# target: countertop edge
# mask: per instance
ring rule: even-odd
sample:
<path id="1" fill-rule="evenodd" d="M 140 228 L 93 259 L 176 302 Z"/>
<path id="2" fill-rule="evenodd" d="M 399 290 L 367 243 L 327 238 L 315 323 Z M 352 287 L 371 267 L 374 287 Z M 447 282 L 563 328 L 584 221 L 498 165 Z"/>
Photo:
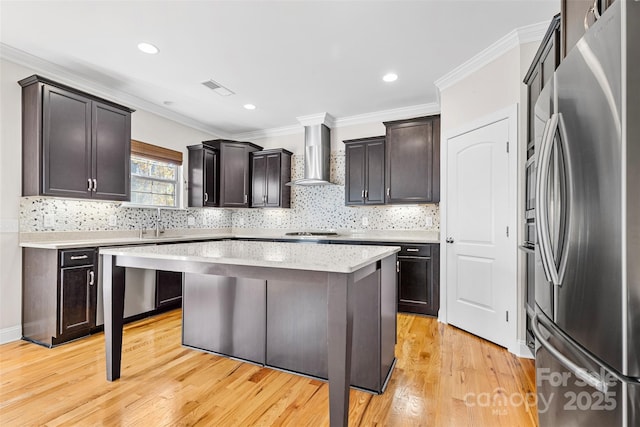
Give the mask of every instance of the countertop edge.
<path id="1" fill-rule="evenodd" d="M 165 243 L 176 243 L 192 241 L 199 241 L 225 239 L 245 239 L 268 240 L 274 239 L 283 240 L 315 242 L 316 241 L 326 241 L 388 243 L 415 244 L 440 244 L 439 239 L 384 235 L 368 235 L 364 233 L 342 234 L 336 236 L 313 238 L 302 238 L 298 236 L 285 236 L 283 231 L 280 235 L 230 231 L 207 234 L 199 234 L 175 236 L 169 236 L 157 238 L 149 238 L 127 237 L 86 239 L 78 240 L 20 241 L 19 246 L 25 248 L 48 249 L 69 249 L 91 247 L 100 247 L 142 245 Z"/>
<path id="2" fill-rule="evenodd" d="M 323 268 L 317 265 L 303 264 L 295 265 L 263 260 L 234 258 L 210 258 L 194 255 L 190 256 L 162 254 L 146 254 L 132 253 L 123 247 L 104 247 L 100 249 L 100 255 L 107 255 L 126 258 L 127 257 L 153 259 L 157 260 L 160 259 L 182 262 L 191 262 L 253 267 L 274 268 L 278 269 L 295 270 L 316 271 L 330 273 L 340 273 L 349 274 L 357 271 L 364 267 L 397 253 L 401 250 L 399 246 L 384 246 L 385 249 L 378 253 L 360 261 L 348 267 L 340 268 L 336 266 Z M 377 245 L 376 249 L 382 248 Z M 362 244 L 357 246 L 361 248 Z"/>

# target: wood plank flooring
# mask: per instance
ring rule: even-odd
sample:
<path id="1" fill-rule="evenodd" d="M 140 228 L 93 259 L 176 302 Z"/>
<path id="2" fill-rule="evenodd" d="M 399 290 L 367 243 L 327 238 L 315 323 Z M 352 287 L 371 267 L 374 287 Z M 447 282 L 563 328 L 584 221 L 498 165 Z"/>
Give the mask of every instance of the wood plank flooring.
<path id="1" fill-rule="evenodd" d="M 127 325 L 124 332 L 122 379 L 112 383 L 105 380 L 104 337 L 100 334 L 52 349 L 21 341 L 0 346 L 0 426 L 95 426 L 328 426 L 328 386 L 324 382 L 232 360 L 184 348 L 180 344 L 181 311 L 177 310 Z M 350 394 L 350 426 L 536 426 L 534 361 L 516 358 L 502 348 L 430 318 L 400 314 L 398 320 L 397 364 L 386 392 L 378 396 L 354 390 Z"/>

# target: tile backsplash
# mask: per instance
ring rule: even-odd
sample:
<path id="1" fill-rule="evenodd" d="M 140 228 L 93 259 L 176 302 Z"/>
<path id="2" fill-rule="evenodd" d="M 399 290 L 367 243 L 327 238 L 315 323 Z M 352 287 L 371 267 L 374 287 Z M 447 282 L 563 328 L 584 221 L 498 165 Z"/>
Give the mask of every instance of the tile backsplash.
<path id="1" fill-rule="evenodd" d="M 194 208 L 162 210 L 162 225 L 168 229 L 207 228 L 223 228 L 312 229 L 439 230 L 439 208 L 438 204 L 393 206 L 349 207 L 344 205 L 344 185 L 345 155 L 342 151 L 331 154 L 331 181 L 337 185 L 302 187 L 292 187 L 291 209 L 250 209 Z M 93 231 L 128 230 L 153 227 L 156 209 L 123 207 L 120 202 L 92 201 L 34 196 L 21 198 L 20 209 L 20 232 L 58 231 Z M 292 159 L 292 180 L 303 177 L 304 157 L 295 154 Z M 432 222 L 431 226 L 426 225 L 428 216 Z M 189 217 L 193 218 L 193 225 L 189 225 Z"/>

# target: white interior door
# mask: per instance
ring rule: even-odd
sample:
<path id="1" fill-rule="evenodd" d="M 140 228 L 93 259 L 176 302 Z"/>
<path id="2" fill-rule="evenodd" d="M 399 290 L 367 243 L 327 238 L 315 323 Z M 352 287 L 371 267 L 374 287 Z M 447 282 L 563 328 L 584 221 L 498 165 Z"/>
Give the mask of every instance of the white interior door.
<path id="1" fill-rule="evenodd" d="M 515 230 L 509 230 L 511 215 L 509 185 L 509 157 L 507 141 L 509 141 L 509 119 L 504 119 L 480 127 L 455 137 L 448 139 L 446 219 L 447 223 L 446 265 L 447 273 L 447 319 L 450 324 L 508 348 L 514 339 L 509 319 L 515 324 L 517 315 L 515 311 L 516 273 L 515 256 L 512 242 L 515 238 Z"/>

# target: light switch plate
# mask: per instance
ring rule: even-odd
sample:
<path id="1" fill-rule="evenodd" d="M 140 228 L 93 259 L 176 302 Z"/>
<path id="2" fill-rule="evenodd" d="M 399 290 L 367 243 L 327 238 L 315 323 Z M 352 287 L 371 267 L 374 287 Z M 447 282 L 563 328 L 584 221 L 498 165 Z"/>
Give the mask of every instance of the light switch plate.
<path id="1" fill-rule="evenodd" d="M 117 224 L 117 216 L 115 215 L 110 215 L 108 219 L 108 225 L 112 227 L 116 226 Z"/>
<path id="2" fill-rule="evenodd" d="M 55 215 L 53 214 L 45 214 L 44 213 L 43 218 L 44 227 L 51 228 L 55 226 Z"/>
<path id="3" fill-rule="evenodd" d="M 195 224 L 195 218 L 192 216 L 187 216 L 187 222 L 189 226 L 194 226 Z"/>
<path id="4" fill-rule="evenodd" d="M 425 220 L 425 223 L 426 227 L 432 227 L 433 225 L 433 218 L 431 216 L 427 216 Z"/>

